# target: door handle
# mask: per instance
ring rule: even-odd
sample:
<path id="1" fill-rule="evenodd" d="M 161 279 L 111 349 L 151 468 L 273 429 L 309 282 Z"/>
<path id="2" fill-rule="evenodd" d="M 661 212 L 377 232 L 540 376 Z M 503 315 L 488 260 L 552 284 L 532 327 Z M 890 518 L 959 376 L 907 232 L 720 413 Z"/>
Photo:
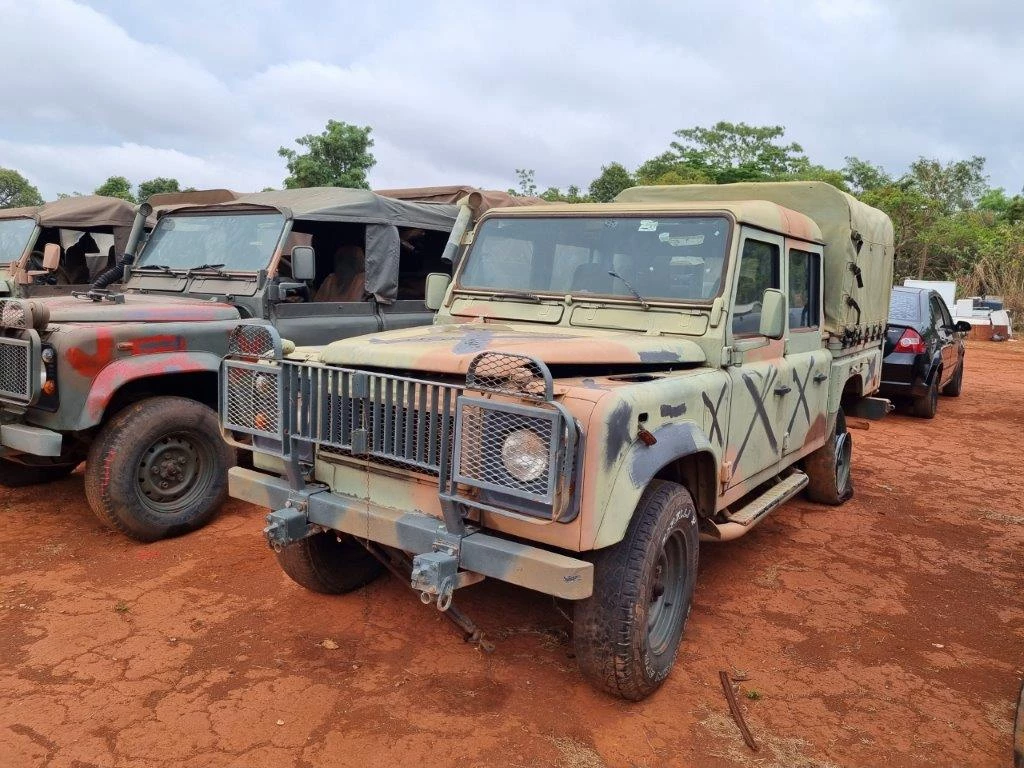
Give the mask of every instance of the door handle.
<path id="1" fill-rule="evenodd" d="M 787 394 L 791 391 L 791 387 L 787 385 L 782 385 L 774 389 L 774 394 L 777 396 L 783 396 Z"/>
<path id="2" fill-rule="evenodd" d="M 827 374 L 820 372 L 814 375 L 813 380 L 815 383 L 819 384 L 827 380 L 828 376 Z"/>

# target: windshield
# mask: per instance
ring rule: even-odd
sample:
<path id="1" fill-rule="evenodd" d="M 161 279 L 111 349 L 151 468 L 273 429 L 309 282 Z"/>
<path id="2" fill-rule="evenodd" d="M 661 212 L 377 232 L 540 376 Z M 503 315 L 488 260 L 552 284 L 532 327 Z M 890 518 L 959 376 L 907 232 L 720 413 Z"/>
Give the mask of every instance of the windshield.
<path id="1" fill-rule="evenodd" d="M 0 221 L 0 264 L 5 266 L 9 262 L 18 261 L 23 254 L 36 223 L 33 219 L 21 218 Z"/>
<path id="2" fill-rule="evenodd" d="M 460 278 L 461 287 L 510 292 L 569 294 L 582 299 L 588 294 L 673 301 L 707 301 L 719 294 L 731 223 L 722 217 L 672 216 L 646 217 L 639 216 L 581 217 L 496 217 L 485 221 L 477 232 Z"/>
<path id="3" fill-rule="evenodd" d="M 162 218 L 147 241 L 137 267 L 156 266 L 184 270 L 205 265 L 215 265 L 226 270 L 255 271 L 267 268 L 284 226 L 284 218 L 280 213 L 192 215 L 184 214 L 169 215 Z"/>

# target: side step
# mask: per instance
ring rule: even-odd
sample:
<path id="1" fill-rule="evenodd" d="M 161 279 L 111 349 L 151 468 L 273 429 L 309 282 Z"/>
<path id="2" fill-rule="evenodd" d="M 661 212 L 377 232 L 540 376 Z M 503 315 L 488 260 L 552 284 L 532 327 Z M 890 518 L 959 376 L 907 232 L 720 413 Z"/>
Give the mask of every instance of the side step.
<path id="1" fill-rule="evenodd" d="M 745 534 L 770 513 L 796 495 L 808 485 L 810 478 L 804 473 L 795 469 L 792 473 L 749 502 L 737 511 L 727 515 L 728 522 L 715 524 L 716 531 L 701 535 L 704 539 L 724 541 L 735 539 Z"/>

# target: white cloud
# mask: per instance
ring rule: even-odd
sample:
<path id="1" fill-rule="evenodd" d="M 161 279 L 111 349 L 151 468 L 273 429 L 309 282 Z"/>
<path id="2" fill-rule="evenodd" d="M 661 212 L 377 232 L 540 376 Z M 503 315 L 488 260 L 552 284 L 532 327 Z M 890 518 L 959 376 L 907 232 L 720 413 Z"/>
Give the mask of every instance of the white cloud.
<path id="1" fill-rule="evenodd" d="M 1024 152 L 1019 144 L 1024 106 L 1008 96 L 1024 92 L 1024 53 L 1006 29 L 1024 26 L 1019 7 L 971 15 L 952 2 L 853 0 L 809 3 L 781 0 L 771 5 L 729 0 L 677 4 L 656 0 L 548 3 L 528 1 L 496 7 L 467 0 L 363 4 L 276 1 L 267 3 L 139 0 L 133 4 L 96 0 L 93 8 L 70 0 L 0 1 L 0 45 L 21 76 L 0 78 L 0 102 L 19 107 L 0 112 L 0 165 L 15 166 L 37 181 L 45 195 L 91 189 L 115 172 L 137 181 L 159 175 L 175 176 L 188 185 L 255 189 L 280 183 L 286 171 L 275 150 L 333 118 L 373 126 L 378 163 L 370 177 L 379 187 L 459 182 L 508 187 L 516 167 L 536 168 L 539 185 L 587 184 L 610 160 L 634 166 L 665 149 L 678 128 L 727 120 L 784 125 L 815 161 L 838 168 L 846 155 L 858 155 L 899 172 L 920 154 L 948 159 L 987 155 L 992 181 L 1016 191 L 1024 180 Z"/>

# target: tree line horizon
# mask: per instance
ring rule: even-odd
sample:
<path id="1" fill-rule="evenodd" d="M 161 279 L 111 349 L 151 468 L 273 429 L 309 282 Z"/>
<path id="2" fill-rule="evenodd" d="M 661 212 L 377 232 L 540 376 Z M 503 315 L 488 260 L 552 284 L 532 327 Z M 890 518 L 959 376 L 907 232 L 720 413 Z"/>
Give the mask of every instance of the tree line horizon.
<path id="1" fill-rule="evenodd" d="M 709 127 L 699 126 L 677 130 L 667 149 L 631 170 L 617 160 L 606 163 L 585 189 L 577 185 L 539 189 L 534 168 L 516 168 L 509 194 L 573 203 L 610 201 L 627 186 L 658 184 L 719 184 L 749 181 L 824 181 L 887 213 L 893 221 L 896 237 L 896 278 L 957 280 L 960 293 L 1003 295 L 1011 309 L 1024 312 L 1024 194 L 1009 194 L 1004 188 L 990 186 L 983 155 L 945 162 L 920 156 L 899 176 L 869 160 L 847 155 L 842 168 L 831 168 L 812 162 L 798 142 L 786 140 L 786 127 L 721 121 Z M 374 165 L 372 128 L 329 119 L 323 132 L 301 136 L 295 142 L 299 149 L 282 147 L 277 151 L 288 169 L 282 188 L 337 186 L 369 189 L 368 174 Z M 93 193 L 117 197 L 134 203 L 146 201 L 152 194 L 185 191 L 176 178 L 158 177 L 134 185 L 124 176 L 110 176 Z M 38 190 L 17 170 L 0 168 L 0 208 L 43 204 Z"/>

